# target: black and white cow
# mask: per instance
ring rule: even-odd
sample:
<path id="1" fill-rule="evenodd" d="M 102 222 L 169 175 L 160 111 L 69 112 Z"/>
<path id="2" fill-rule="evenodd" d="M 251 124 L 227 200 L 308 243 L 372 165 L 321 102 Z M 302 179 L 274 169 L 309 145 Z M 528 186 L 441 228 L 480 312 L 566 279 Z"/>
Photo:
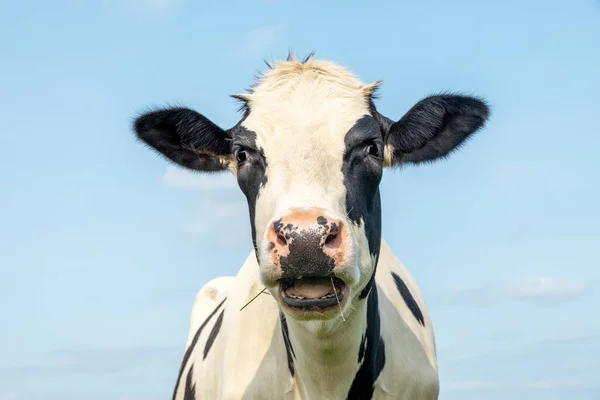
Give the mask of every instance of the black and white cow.
<path id="1" fill-rule="evenodd" d="M 250 93 L 234 96 L 244 102 L 244 116 L 232 129 L 224 130 L 199 113 L 186 108 L 163 108 L 139 116 L 133 125 L 140 140 L 182 167 L 203 172 L 232 171 L 248 201 L 254 249 L 235 277 L 221 277 L 207 283 L 198 293 L 192 311 L 189 335 L 173 398 L 177 400 L 342 399 L 437 399 L 439 391 L 438 369 L 432 324 L 420 291 L 413 278 L 382 239 L 379 184 L 385 167 L 422 163 L 444 158 L 484 124 L 489 114 L 484 100 L 460 95 L 446 94 L 423 98 L 396 123 L 377 112 L 372 98 L 380 82 L 364 85 L 352 73 L 334 63 L 309 57 L 302 61 L 292 56 L 271 66 L 260 77 Z M 267 292 L 239 310 L 266 287 Z"/>

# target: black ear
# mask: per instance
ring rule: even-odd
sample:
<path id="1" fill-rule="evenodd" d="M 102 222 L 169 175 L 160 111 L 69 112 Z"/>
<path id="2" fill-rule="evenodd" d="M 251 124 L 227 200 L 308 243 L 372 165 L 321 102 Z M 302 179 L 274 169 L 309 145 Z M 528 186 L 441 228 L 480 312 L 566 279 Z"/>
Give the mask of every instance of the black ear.
<path id="1" fill-rule="evenodd" d="M 484 100 L 473 97 L 458 95 L 439 95 L 428 97 L 420 101 L 407 112 L 399 121 L 387 126 L 382 127 L 387 130 L 385 160 L 386 165 L 415 164 L 443 158 L 462 145 L 469 136 L 483 126 L 488 117 L 489 109 Z"/>
<path id="2" fill-rule="evenodd" d="M 187 168 L 200 171 L 219 171 L 226 170 L 232 159 L 229 136 L 227 132 L 202 115 L 195 111 L 185 108 L 167 108 L 146 113 L 138 117 L 134 123 L 134 130 L 138 138 L 161 154 L 176 163 Z"/>

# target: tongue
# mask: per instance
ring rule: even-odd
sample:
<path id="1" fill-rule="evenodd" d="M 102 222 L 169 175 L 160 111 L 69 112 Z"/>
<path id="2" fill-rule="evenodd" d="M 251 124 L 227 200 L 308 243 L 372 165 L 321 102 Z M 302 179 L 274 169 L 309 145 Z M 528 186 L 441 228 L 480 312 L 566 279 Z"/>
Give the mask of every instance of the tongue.
<path id="1" fill-rule="evenodd" d="M 328 294 L 334 290 L 329 279 L 319 279 L 317 280 L 296 280 L 293 286 L 292 286 L 286 290 L 286 294 L 292 296 L 309 298 L 314 299 L 322 297 Z"/>

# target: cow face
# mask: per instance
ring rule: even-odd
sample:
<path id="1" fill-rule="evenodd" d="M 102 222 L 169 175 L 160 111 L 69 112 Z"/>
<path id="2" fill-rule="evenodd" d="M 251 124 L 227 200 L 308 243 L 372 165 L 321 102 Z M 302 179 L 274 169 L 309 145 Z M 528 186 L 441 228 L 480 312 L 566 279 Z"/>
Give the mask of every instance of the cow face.
<path id="1" fill-rule="evenodd" d="M 355 304 L 365 298 L 373 284 L 381 237 L 381 217 L 379 185 L 384 167 L 433 161 L 447 155 L 484 124 L 488 113 L 488 107 L 479 99 L 456 95 L 432 96 L 420 101 L 396 123 L 377 112 L 371 98 L 379 83 L 365 85 L 346 70 L 332 63 L 309 58 L 303 62 L 291 57 L 267 70 L 250 93 L 234 96 L 244 102 L 244 118 L 230 130 L 224 130 L 196 111 L 183 108 L 160 109 L 140 116 L 135 122 L 135 131 L 141 140 L 177 164 L 193 170 L 208 172 L 229 170 L 235 174 L 248 203 L 254 245 L 263 283 L 271 292 L 287 315 L 299 319 L 326 319 L 352 309 Z"/>

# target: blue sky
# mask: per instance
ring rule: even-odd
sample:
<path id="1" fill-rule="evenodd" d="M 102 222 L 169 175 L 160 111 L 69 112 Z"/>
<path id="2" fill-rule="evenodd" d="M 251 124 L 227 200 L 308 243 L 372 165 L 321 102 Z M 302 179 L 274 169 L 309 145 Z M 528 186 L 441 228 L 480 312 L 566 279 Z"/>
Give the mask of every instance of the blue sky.
<path id="1" fill-rule="evenodd" d="M 247 209 L 233 178 L 190 175 L 170 165 L 135 142 L 130 131 L 131 118 L 147 106 L 177 102 L 193 106 L 226 128 L 238 120 L 237 105 L 229 96 L 251 85 L 254 72 L 263 69 L 262 59 L 284 58 L 291 47 L 300 55 L 316 50 L 318 56 L 342 63 L 366 81 L 384 80 L 378 107 L 384 114 L 397 119 L 422 96 L 445 89 L 486 96 L 494 110 L 489 125 L 468 146 L 445 162 L 401 171 L 386 171 L 382 187 L 385 238 L 419 282 L 435 323 L 443 399 L 598 399 L 600 395 L 600 293 L 600 210 L 598 113 L 600 109 L 600 3 L 592 0 L 471 1 L 375 1 L 371 2 L 267 0 L 256 1 L 116 0 L 58 0 L 50 2 L 24 0 L 0 3 L 0 244 L 0 400 L 45 399 L 159 400 L 170 397 L 187 334 L 189 314 L 196 290 L 211 277 L 235 273 L 251 249 Z M 242 229 L 232 233 L 223 220 Z"/>

